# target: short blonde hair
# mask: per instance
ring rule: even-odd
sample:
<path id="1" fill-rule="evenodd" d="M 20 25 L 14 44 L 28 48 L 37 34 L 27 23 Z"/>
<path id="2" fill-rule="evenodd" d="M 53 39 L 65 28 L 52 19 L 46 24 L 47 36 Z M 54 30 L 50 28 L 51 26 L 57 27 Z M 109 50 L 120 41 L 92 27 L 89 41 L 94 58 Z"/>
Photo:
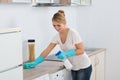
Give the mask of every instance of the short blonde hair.
<path id="1" fill-rule="evenodd" d="M 66 24 L 66 20 L 64 11 L 62 10 L 58 10 L 58 12 L 53 15 L 52 21 L 59 22 L 57 23 L 62 23 Z"/>

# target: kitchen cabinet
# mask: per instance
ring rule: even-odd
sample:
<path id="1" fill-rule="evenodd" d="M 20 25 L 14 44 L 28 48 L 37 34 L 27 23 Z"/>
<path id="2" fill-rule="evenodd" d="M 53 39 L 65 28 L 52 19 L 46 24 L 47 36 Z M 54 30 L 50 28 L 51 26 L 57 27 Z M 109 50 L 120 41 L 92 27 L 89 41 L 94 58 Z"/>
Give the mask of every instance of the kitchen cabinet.
<path id="1" fill-rule="evenodd" d="M 96 55 L 96 68 L 95 66 L 96 70 L 96 80 L 104 80 L 104 70 L 105 72 L 104 67 L 104 62 L 105 58 L 104 60 L 105 54 L 105 52 L 102 52 Z"/>
<path id="2" fill-rule="evenodd" d="M 23 76 L 22 71 L 23 70 L 22 66 L 20 67 L 18 67 L 14 69 L 11 69 L 11 70 L 0 73 L 0 80 L 23 80 Z"/>
<path id="3" fill-rule="evenodd" d="M 43 3 L 50 3 L 54 0 L 12 0 L 12 2 L 25 3 L 30 3 L 34 2 Z"/>
<path id="4" fill-rule="evenodd" d="M 92 0 L 53 0 L 54 3 L 56 1 L 57 3 L 64 4 L 71 4 L 71 6 L 74 5 L 90 5 L 92 1 Z"/>
<path id="5" fill-rule="evenodd" d="M 19 3 L 31 3 L 32 0 L 12 0 L 12 2 Z"/>
<path id="6" fill-rule="evenodd" d="M 0 32 L 0 80 L 23 80 L 23 69 L 22 62 L 23 64 L 22 51 L 22 42 L 21 33 L 21 29 L 19 28 L 4 28 L 2 29 L 1 27 Z"/>
<path id="7" fill-rule="evenodd" d="M 8 3 L 13 1 L 11 0 L 0 0 L 0 2 L 4 3 Z"/>
<path id="8" fill-rule="evenodd" d="M 38 77 L 32 80 L 51 80 L 49 78 L 49 74 L 45 74 L 45 75 Z"/>
<path id="9" fill-rule="evenodd" d="M 90 57 L 92 64 L 92 70 L 91 79 L 89 80 L 95 80 L 95 55 L 91 56 Z"/>
<path id="10" fill-rule="evenodd" d="M 0 0 L 0 2 L 11 3 L 9 2 L 16 3 L 34 3 L 32 4 L 36 3 L 40 3 L 39 7 L 41 5 L 44 6 L 42 5 L 47 6 L 74 6 L 78 5 L 76 6 L 83 5 L 91 5 L 92 1 L 93 0 Z M 43 3 L 48 3 L 46 4 Z M 54 5 L 54 3 L 55 3 L 55 4 Z"/>
<path id="11" fill-rule="evenodd" d="M 104 80 L 104 70 L 105 56 L 105 51 L 101 51 L 103 52 L 100 52 L 96 54 L 90 56 L 90 58 L 92 62 L 93 71 L 92 72 L 91 79 L 89 80 Z"/>

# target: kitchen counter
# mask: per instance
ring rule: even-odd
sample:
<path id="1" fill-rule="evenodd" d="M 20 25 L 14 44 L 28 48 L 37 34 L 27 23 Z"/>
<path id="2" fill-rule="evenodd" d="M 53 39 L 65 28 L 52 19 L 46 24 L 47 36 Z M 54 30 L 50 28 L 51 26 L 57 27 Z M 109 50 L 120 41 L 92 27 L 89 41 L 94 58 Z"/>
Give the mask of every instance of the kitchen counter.
<path id="1" fill-rule="evenodd" d="M 64 69 L 63 63 L 59 61 L 44 61 L 44 62 L 40 64 L 34 68 L 30 69 L 24 69 L 23 73 L 24 71 L 24 80 L 31 80 L 35 78 L 39 77 L 45 74 L 50 73 L 56 72 L 62 69 Z"/>
<path id="2" fill-rule="evenodd" d="M 63 63 L 60 61 L 55 61 L 51 59 L 51 60 L 48 61 L 48 60 L 45 61 L 34 68 L 30 69 L 24 69 L 23 73 L 24 71 L 24 80 L 31 80 L 35 78 L 39 77 L 45 74 L 50 73 L 56 72 L 62 69 L 64 69 Z M 85 50 L 89 57 L 90 56 L 95 55 L 96 54 L 102 51 L 103 51 L 107 50 L 103 48 L 85 48 Z"/>
<path id="3" fill-rule="evenodd" d="M 106 51 L 106 49 L 104 48 L 85 48 L 85 51 L 89 57 L 93 55 L 100 53 L 98 52 Z"/>

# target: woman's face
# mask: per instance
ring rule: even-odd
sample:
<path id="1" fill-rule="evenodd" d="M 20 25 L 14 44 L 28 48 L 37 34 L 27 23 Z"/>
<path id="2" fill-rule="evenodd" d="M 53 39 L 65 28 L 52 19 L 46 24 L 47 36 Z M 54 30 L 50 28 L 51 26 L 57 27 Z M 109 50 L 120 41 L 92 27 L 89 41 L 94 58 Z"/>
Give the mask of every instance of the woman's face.
<path id="1" fill-rule="evenodd" d="M 53 22 L 53 26 L 56 30 L 56 31 L 60 32 L 65 29 L 65 26 L 67 26 L 63 23 L 59 23 L 54 21 L 51 22 Z"/>

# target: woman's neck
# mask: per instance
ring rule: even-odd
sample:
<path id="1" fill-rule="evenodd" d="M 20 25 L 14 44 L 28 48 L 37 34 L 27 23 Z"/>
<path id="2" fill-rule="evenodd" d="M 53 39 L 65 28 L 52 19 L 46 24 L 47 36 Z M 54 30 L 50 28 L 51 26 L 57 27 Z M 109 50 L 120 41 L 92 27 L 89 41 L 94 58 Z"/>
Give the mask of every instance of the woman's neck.
<path id="1" fill-rule="evenodd" d="M 69 31 L 69 28 L 67 27 L 63 29 L 60 33 L 61 34 L 63 34 Z"/>

